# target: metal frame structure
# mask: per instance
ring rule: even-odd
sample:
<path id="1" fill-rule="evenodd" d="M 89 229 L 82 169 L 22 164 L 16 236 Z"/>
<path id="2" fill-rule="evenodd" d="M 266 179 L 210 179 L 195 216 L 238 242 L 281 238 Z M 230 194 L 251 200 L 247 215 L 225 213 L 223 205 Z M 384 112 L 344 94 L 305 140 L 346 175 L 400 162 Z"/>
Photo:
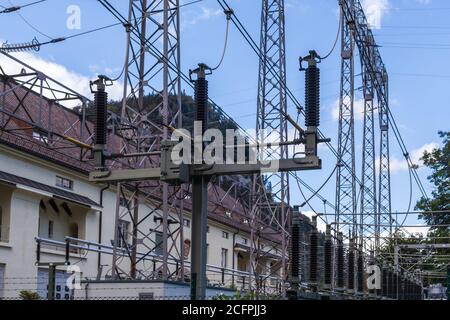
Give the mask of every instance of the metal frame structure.
<path id="1" fill-rule="evenodd" d="M 379 115 L 380 135 L 380 158 L 378 198 L 377 201 L 377 222 L 375 228 L 376 243 L 380 244 L 380 235 L 386 233 L 392 236 L 392 229 L 393 221 L 391 211 L 390 169 L 389 158 L 389 106 L 388 83 L 388 74 L 376 44 L 361 3 L 359 0 L 343 0 L 342 4 L 345 21 L 354 24 L 354 34 L 355 42 L 359 50 L 360 57 L 362 62 L 362 68 L 372 84 L 377 97 Z M 371 190 L 366 189 L 370 196 Z"/>
<path id="2" fill-rule="evenodd" d="M 17 73 L 5 70 L 0 65 L 0 75 L 2 86 L 2 91 L 0 95 L 0 117 L 1 139 L 17 146 L 21 146 L 21 138 L 32 136 L 38 143 L 33 144 L 32 148 L 37 151 L 43 148 L 52 150 L 51 156 L 66 161 L 70 164 L 72 160 L 83 161 L 88 158 L 93 142 L 93 128 L 86 123 L 86 109 L 90 100 L 36 69 L 17 58 L 5 52 L 0 52 L 3 57 L 11 62 L 12 66 L 17 68 Z M 62 113 L 62 119 L 51 116 L 55 104 L 64 104 L 70 103 L 81 107 L 81 114 L 75 113 L 73 118 L 69 117 L 66 113 Z M 38 102 L 30 99 L 34 91 L 39 97 Z M 63 152 L 69 152 L 71 157 L 66 156 Z"/>
<path id="3" fill-rule="evenodd" d="M 288 138 L 288 122 L 286 118 L 287 110 L 286 83 L 285 32 L 284 0 L 262 0 L 260 44 L 260 49 L 262 56 L 259 62 L 256 135 L 259 143 L 278 142 L 285 142 Z M 290 201 L 289 182 L 289 174 L 285 172 L 254 176 L 253 200 L 254 204 L 252 211 L 252 222 L 257 217 L 275 227 L 281 233 L 282 251 L 286 254 L 289 242 Z M 258 154 L 262 160 L 277 159 L 288 159 L 288 146 L 281 145 L 264 152 L 260 150 Z M 251 263 L 257 277 L 259 254 L 259 241 L 260 231 L 252 228 L 252 252 Z M 283 254 L 281 264 L 282 277 L 286 276 L 288 255 Z M 253 255 L 253 249 L 258 252 Z"/>
<path id="4" fill-rule="evenodd" d="M 128 20 L 106 1 L 100 1 L 113 15 L 122 20 L 127 28 L 126 53 L 126 62 L 124 67 L 125 81 L 121 113 L 121 126 L 115 130 L 121 130 L 124 136 L 119 154 L 125 155 L 132 153 L 136 156 L 126 158 L 129 168 L 137 169 L 159 166 L 159 156 L 148 156 L 148 154 L 161 149 L 161 141 L 170 137 L 169 127 L 181 127 L 181 98 L 180 57 L 179 37 L 180 37 L 179 0 L 151 1 L 137 1 L 129 0 Z M 150 183 L 122 183 L 118 182 L 116 209 L 116 230 L 114 243 L 117 248 L 121 240 L 132 239 L 131 245 L 126 245 L 131 266 L 129 273 L 119 267 L 119 262 L 122 258 L 113 254 L 113 278 L 155 277 L 153 273 L 140 272 L 136 267 L 140 260 L 136 257 L 137 245 L 144 245 L 150 252 L 162 245 L 163 261 L 157 269 L 158 275 L 164 280 L 174 275 L 184 280 L 183 226 L 183 199 L 185 195 L 185 188 L 171 188 L 165 183 L 158 182 Z M 132 227 L 128 235 L 120 234 L 119 223 L 122 218 L 127 216 L 132 222 Z M 153 203 L 155 209 L 148 213 L 139 213 L 139 205 L 143 200 Z M 170 256 L 180 261 L 179 270 L 169 270 L 167 261 Z M 144 105 L 144 97 L 153 94 L 158 103 L 154 108 Z M 154 230 L 143 229 L 144 222 L 151 219 L 160 222 Z M 152 234 L 162 231 L 162 243 L 155 243 Z M 156 197 L 162 201 L 157 203 L 153 199 Z M 180 242 L 179 249 L 174 243 Z M 108 165 L 114 167 L 114 161 Z M 173 245 L 168 245 L 170 238 Z M 170 67 L 175 64 L 176 70 Z M 176 226 L 172 227 L 172 221 Z"/>
<path id="5" fill-rule="evenodd" d="M 358 232 L 357 227 L 358 222 L 355 215 L 356 207 L 355 159 L 354 130 L 354 42 L 353 38 L 354 26 L 353 22 L 346 19 L 346 16 L 343 11 L 341 14 L 342 23 L 341 40 L 341 85 L 340 89 L 339 110 L 338 149 L 338 161 L 336 191 L 336 213 L 337 231 L 344 231 L 344 226 L 339 223 L 344 222 L 350 222 L 347 233 L 351 237 L 356 237 Z M 345 6 L 341 6 L 342 11 L 347 10 Z M 352 0 L 350 0 L 350 9 L 352 5 Z"/>

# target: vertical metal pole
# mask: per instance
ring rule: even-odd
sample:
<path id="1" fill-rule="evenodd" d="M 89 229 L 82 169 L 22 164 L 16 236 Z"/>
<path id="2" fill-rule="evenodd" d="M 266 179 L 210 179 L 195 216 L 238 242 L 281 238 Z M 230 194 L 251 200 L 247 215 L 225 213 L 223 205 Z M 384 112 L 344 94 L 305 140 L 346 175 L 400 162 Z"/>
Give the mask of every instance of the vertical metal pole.
<path id="1" fill-rule="evenodd" d="M 206 295 L 206 242 L 207 232 L 208 194 L 207 192 L 209 177 L 197 176 L 194 175 L 192 185 L 192 232 L 191 236 L 192 240 L 191 267 L 191 300 L 200 300 L 205 299 Z M 208 122 L 208 84 L 205 78 L 206 65 L 200 64 L 198 69 L 194 71 L 197 75 L 195 82 L 196 120 L 194 127 L 196 127 L 194 139 L 194 148 L 199 148 L 204 149 L 203 140 L 203 134 L 207 128 Z M 203 151 L 201 155 L 203 161 Z"/>
<path id="2" fill-rule="evenodd" d="M 136 279 L 137 267 L 136 269 L 137 255 L 138 234 L 139 216 L 139 202 L 138 195 L 135 195 L 133 199 L 133 220 L 132 241 L 131 263 L 131 267 L 130 274 L 132 279 Z M 127 239 L 127 237 L 124 238 Z"/>
<path id="3" fill-rule="evenodd" d="M 168 276 L 168 236 L 169 232 L 168 227 L 169 205 L 168 198 L 168 183 L 162 183 L 162 195 L 163 221 L 162 219 L 163 227 L 163 262 L 162 266 L 163 276 L 163 280 L 167 280 Z M 169 112 L 169 66 L 167 62 L 163 64 L 163 102 L 161 114 L 163 119 L 163 140 L 168 138 Z M 169 0 L 164 0 L 163 11 L 163 56 L 166 61 L 169 61 L 169 8 Z M 180 221 L 180 226 L 182 229 L 182 221 Z"/>
<path id="4" fill-rule="evenodd" d="M 55 300 L 55 295 L 56 275 L 56 266 L 52 264 L 49 265 L 48 274 L 48 300 Z"/>

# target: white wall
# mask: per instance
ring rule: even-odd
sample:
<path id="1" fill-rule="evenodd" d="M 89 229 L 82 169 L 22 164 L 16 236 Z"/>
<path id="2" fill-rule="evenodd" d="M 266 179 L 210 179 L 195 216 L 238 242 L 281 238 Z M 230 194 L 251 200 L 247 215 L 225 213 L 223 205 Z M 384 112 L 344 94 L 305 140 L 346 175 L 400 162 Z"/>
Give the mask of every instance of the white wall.
<path id="1" fill-rule="evenodd" d="M 12 278 L 22 277 L 36 279 L 37 275 L 36 258 L 36 246 L 35 237 L 38 236 L 39 222 L 42 236 L 46 237 L 49 219 L 54 220 L 54 240 L 62 240 L 69 235 L 68 224 L 76 222 L 79 227 L 79 238 L 98 243 L 99 239 L 99 225 L 100 213 L 95 210 L 91 210 L 69 203 L 74 215 L 70 218 L 62 209 L 59 215 L 53 212 L 49 205 L 44 213 L 39 207 L 40 199 L 47 199 L 45 195 L 30 191 L 18 190 L 8 192 L 6 187 L 0 186 L 0 202 L 2 206 L 4 225 L 6 221 L 5 217 L 9 217 L 10 241 L 5 244 L 0 243 L 0 264 L 5 264 L 5 278 Z M 46 184 L 55 186 L 57 175 L 71 179 L 73 183 L 73 192 L 87 197 L 98 203 L 100 202 L 100 191 L 103 186 L 90 183 L 87 177 L 41 160 L 5 149 L 0 146 L 0 158 L 1 170 Z M 233 245 L 233 234 L 238 231 L 210 220 L 207 241 L 209 245 L 208 264 L 221 267 L 221 248 L 228 249 L 227 268 L 233 269 L 233 255 L 235 259 L 234 269 L 237 269 L 237 258 Z M 101 243 L 109 246 L 114 238 L 116 207 L 116 193 L 114 189 L 109 189 L 103 192 L 102 231 Z M 83 277 L 93 278 L 97 277 L 98 254 L 93 252 L 72 253 L 71 262 L 80 266 Z M 41 261 L 64 261 L 64 252 L 44 248 Z M 105 265 L 103 275 L 111 271 L 112 255 L 102 254 L 100 264 Z M 138 252 L 147 252 L 149 247 L 153 247 L 153 242 L 141 235 L 142 242 L 138 247 Z M 159 224 L 154 222 L 152 217 L 140 225 L 141 230 L 148 230 L 157 228 Z M 141 202 L 139 210 L 141 217 L 153 210 L 150 206 Z M 214 284 L 221 281 L 221 274 L 209 272 L 208 277 Z M 119 267 L 128 271 L 130 267 L 129 259 L 124 258 Z M 185 239 L 191 239 L 191 226 L 183 228 Z M 151 262 L 139 263 L 138 268 L 147 270 L 151 269 Z M 250 236 L 242 233 L 236 234 L 236 243 L 240 242 L 241 237 L 247 238 L 249 246 Z M 5 290 L 11 297 L 19 292 L 5 286 Z M 131 221 L 125 210 L 120 210 L 123 220 Z M 36 290 L 36 284 L 29 283 L 24 289 Z M 229 233 L 228 240 L 222 237 L 223 230 Z M 226 284 L 231 285 L 231 276 L 226 276 Z M 184 216 L 191 221 L 191 213 L 185 212 Z M 172 214 L 171 219 L 179 220 L 176 214 Z M 169 228 L 174 229 L 178 225 L 173 225 Z M 172 244 L 169 238 L 168 247 Z M 150 236 L 154 241 L 154 233 Z M 177 241 L 177 247 L 179 247 L 179 238 Z"/>

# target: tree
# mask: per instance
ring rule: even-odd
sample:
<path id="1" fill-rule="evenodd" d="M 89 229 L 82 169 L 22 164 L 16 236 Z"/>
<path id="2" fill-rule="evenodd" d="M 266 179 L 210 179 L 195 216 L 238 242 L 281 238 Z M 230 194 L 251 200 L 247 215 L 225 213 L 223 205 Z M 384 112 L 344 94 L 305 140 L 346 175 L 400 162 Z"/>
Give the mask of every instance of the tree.
<path id="1" fill-rule="evenodd" d="M 450 213 L 447 212 L 450 210 L 450 132 L 439 132 L 440 137 L 443 139 L 443 147 L 435 149 L 430 152 L 425 152 L 422 158 L 425 165 L 433 171 L 427 179 L 435 186 L 430 199 L 423 197 L 416 203 L 416 209 L 426 212 L 420 216 L 430 226 L 430 230 L 428 234 L 429 239 L 428 243 L 450 243 L 450 237 Z M 441 272 L 445 271 L 448 263 L 448 258 L 443 258 L 450 254 L 450 249 L 440 249 L 433 252 L 428 261 L 432 263 L 433 267 L 428 268 L 430 271 Z M 430 279 L 430 283 L 440 282 L 444 279 L 439 278 L 437 279 Z"/>
<path id="2" fill-rule="evenodd" d="M 416 203 L 416 209 L 427 212 L 434 211 L 450 211 L 450 132 L 439 132 L 440 137 L 443 139 L 443 147 L 435 149 L 431 152 L 425 152 L 422 159 L 425 165 L 432 170 L 432 174 L 427 179 L 434 185 L 434 189 L 432 192 L 432 196 L 429 200 L 423 197 Z M 450 213 L 444 213 L 425 213 L 419 217 L 425 220 L 430 226 L 443 225 L 450 225 Z M 432 227 L 431 232 L 439 234 L 449 234 L 449 227 Z"/>

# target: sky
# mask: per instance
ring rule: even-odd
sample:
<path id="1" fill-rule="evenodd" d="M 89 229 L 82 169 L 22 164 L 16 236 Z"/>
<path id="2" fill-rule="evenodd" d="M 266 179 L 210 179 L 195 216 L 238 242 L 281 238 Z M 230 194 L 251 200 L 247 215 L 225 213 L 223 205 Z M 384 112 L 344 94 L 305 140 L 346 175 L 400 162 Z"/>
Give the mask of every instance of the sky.
<path id="1" fill-rule="evenodd" d="M 418 173 L 428 192 L 433 190 L 426 179 L 430 172 L 421 165 L 420 158 L 424 151 L 440 146 L 439 130 L 450 130 L 450 109 L 449 105 L 450 85 L 450 24 L 449 20 L 450 6 L 447 0 L 364 0 L 363 4 L 372 26 L 379 49 L 389 74 L 390 107 L 414 163 L 420 166 Z M 122 25 L 71 39 L 61 43 L 43 46 L 39 52 L 15 54 L 19 58 L 84 95 L 90 96 L 89 82 L 101 73 L 115 78 L 122 69 L 125 51 L 125 33 Z M 52 38 L 72 35 L 118 22 L 95 0 L 48 0 L 13 13 L 0 13 L 0 42 L 17 43 L 30 42 L 34 37 L 42 42 Z M 298 57 L 306 55 L 311 48 L 324 55 L 332 47 L 338 27 L 338 0 L 285 0 L 287 85 L 302 104 L 304 100 L 304 76 L 298 69 Z M 258 59 L 232 24 L 223 65 L 210 76 L 210 97 L 245 129 L 255 129 L 258 70 Z M 181 8 L 181 69 L 186 73 L 201 61 L 214 66 L 219 61 L 224 43 L 226 19 L 216 0 L 203 0 Z M 340 55 L 338 46 L 331 56 L 320 64 L 322 78 L 321 91 L 321 130 L 337 146 L 337 113 L 339 90 Z M 396 140 L 391 133 L 391 183 L 393 211 L 407 211 L 410 201 L 410 183 L 408 169 Z M 227 0 L 254 39 L 259 43 L 261 0 Z M 356 164 L 357 175 L 361 176 L 362 117 L 361 80 L 358 62 L 360 56 L 356 56 L 355 130 Z M 323 171 L 301 172 L 300 176 L 313 187 L 318 188 L 331 173 L 337 161 L 325 147 L 321 147 L 318 154 L 323 160 Z M 335 179 L 334 176 L 320 193 L 331 202 L 335 203 Z M 303 200 L 295 184 L 291 184 L 291 205 L 301 204 Z M 121 98 L 122 86 L 120 82 L 109 88 L 110 97 L 117 99 Z M 109 0 L 126 16 L 128 0 Z M 33 1 L 21 0 L 0 0 L 0 6 L 22 5 Z M 317 212 L 324 212 L 323 202 L 314 198 L 310 203 Z M 421 194 L 413 182 L 411 210 Z M 415 216 L 408 216 L 406 224 L 416 225 L 420 223 Z M 293 104 L 288 101 L 288 111 L 294 118 L 296 114 Z M 0 58 L 0 65 L 7 70 L 10 66 L 7 60 Z M 305 206 L 304 211 L 311 215 L 312 209 Z M 79 11 L 79 21 L 71 19 Z M 79 28 L 73 29 L 74 21 L 79 23 Z M 424 231 L 421 227 L 410 231 Z M 326 208 L 328 214 L 332 209 Z"/>

